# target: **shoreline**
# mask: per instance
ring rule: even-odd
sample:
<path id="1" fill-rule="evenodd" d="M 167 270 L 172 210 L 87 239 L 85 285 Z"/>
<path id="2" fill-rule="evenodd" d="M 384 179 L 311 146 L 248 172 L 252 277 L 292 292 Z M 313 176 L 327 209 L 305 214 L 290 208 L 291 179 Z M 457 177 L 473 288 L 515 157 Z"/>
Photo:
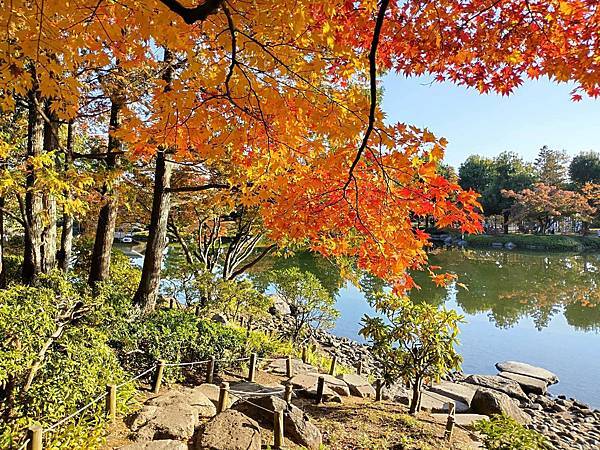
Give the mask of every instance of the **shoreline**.
<path id="1" fill-rule="evenodd" d="M 440 244 L 449 246 L 486 249 L 522 250 L 544 252 L 573 252 L 580 253 L 600 251 L 600 237 L 592 235 L 585 236 L 573 235 L 557 235 L 513 234 L 492 234 L 466 235 L 463 237 L 454 233 L 441 233 L 431 235 L 430 240 L 435 244 Z"/>
<path id="2" fill-rule="evenodd" d="M 511 406 L 516 416 L 524 418 L 523 422 L 529 428 L 543 434 L 556 449 L 578 449 L 591 450 L 600 448 L 600 410 L 591 407 L 583 401 L 563 395 L 554 395 L 547 391 L 548 384 L 552 384 L 553 379 L 545 386 L 530 377 L 512 376 L 512 380 L 503 377 L 513 375 L 500 371 L 499 375 L 456 374 L 432 386 L 426 387 L 427 397 L 432 397 L 425 405 L 424 410 L 440 414 L 439 405 L 446 405 L 445 400 L 456 403 L 458 416 L 470 416 L 474 412 L 470 402 L 478 390 L 491 391 L 495 395 L 512 399 Z M 346 337 L 340 337 L 319 328 L 310 339 L 323 353 L 337 357 L 337 361 L 344 366 L 355 367 L 361 360 L 364 373 L 376 376 L 381 369 L 380 365 L 370 352 L 366 344 L 362 344 Z M 401 383 L 397 383 L 385 389 L 387 399 L 396 402 L 406 404 L 411 395 Z M 282 332 L 290 325 L 285 315 L 273 315 L 261 323 L 267 331 Z"/>

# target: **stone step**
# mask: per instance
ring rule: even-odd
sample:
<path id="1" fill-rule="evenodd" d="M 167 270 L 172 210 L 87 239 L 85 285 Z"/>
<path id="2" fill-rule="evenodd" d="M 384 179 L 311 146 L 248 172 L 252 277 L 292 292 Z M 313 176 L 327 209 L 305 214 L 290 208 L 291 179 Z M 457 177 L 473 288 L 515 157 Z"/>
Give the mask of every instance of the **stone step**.
<path id="1" fill-rule="evenodd" d="M 521 387 L 526 393 L 533 393 L 541 395 L 545 395 L 547 392 L 547 385 L 545 381 L 540 379 L 531 377 L 524 375 L 517 374 L 510 372 L 499 372 L 499 376 L 505 378 L 512 380 L 518 383 Z"/>
<path id="2" fill-rule="evenodd" d="M 459 426 L 472 427 L 475 422 L 482 420 L 489 420 L 488 416 L 477 414 L 468 413 L 464 414 L 455 414 L 455 424 Z M 448 415 L 441 413 L 435 413 L 431 415 L 439 422 L 446 423 Z"/>
<path id="3" fill-rule="evenodd" d="M 464 403 L 470 405 L 473 397 L 477 389 L 474 385 L 459 383 L 455 383 L 447 381 L 441 381 L 440 383 L 436 383 L 429 387 L 429 391 L 434 392 Z"/>

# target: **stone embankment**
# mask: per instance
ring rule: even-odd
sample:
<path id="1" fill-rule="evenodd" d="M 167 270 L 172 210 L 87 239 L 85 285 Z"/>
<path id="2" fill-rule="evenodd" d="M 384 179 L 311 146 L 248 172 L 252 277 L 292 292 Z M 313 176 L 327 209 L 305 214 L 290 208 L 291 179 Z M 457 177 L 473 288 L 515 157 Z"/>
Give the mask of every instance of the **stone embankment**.
<path id="1" fill-rule="evenodd" d="M 558 377 L 548 370 L 517 361 L 504 361 L 496 364 L 498 375 L 473 375 L 454 374 L 451 378 L 427 387 L 422 399 L 422 407 L 426 411 L 445 417 L 449 402 L 454 402 L 456 410 L 456 424 L 469 427 L 474 421 L 496 414 L 503 413 L 546 436 L 555 449 L 600 450 L 600 410 L 592 408 L 583 402 L 560 395 L 556 397 L 548 393 L 548 387 L 559 382 Z M 344 337 L 337 337 L 323 330 L 316 330 L 311 341 L 323 352 L 336 357 L 338 362 L 346 366 L 355 367 L 362 362 L 363 374 L 369 374 L 371 379 L 379 377 L 381 366 L 370 352 L 368 346 Z M 268 330 L 285 333 L 291 325 L 289 316 L 279 308 L 263 325 Z M 408 405 L 411 394 L 401 382 L 384 390 L 384 398 Z M 341 390 L 335 383 L 329 383 L 328 388 L 329 400 L 337 400 Z M 306 388 L 316 382 L 316 378 L 295 377 L 297 386 Z"/>

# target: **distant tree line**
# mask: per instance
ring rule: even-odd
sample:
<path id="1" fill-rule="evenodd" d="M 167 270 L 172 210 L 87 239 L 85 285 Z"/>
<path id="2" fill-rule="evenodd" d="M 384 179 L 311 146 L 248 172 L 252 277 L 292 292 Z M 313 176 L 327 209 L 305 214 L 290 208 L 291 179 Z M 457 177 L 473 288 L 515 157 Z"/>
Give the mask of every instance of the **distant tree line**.
<path id="1" fill-rule="evenodd" d="M 595 151 L 582 152 L 573 158 L 569 158 L 565 151 L 557 150 L 545 146 L 540 149 L 534 163 L 527 162 L 517 154 L 509 151 L 501 153 L 495 157 L 472 155 L 458 168 L 458 181 L 462 188 L 475 190 L 481 194 L 480 201 L 486 218 L 502 217 L 502 226 L 504 233 L 508 233 L 510 223 L 523 224 L 522 231 L 535 231 L 543 234 L 554 231 L 559 222 L 570 219 L 577 231 L 586 232 L 591 224 L 598 221 L 600 209 L 600 153 Z M 496 228 L 493 224 L 487 228 Z"/>

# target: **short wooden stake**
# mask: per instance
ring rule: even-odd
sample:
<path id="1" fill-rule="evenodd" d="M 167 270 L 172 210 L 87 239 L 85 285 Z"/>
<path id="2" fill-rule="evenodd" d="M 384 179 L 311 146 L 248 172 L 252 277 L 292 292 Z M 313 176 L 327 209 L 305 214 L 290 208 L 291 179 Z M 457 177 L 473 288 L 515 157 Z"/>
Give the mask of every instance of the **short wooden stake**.
<path id="1" fill-rule="evenodd" d="M 290 378 L 293 376 L 292 361 L 291 356 L 288 355 L 286 361 L 286 375 L 289 379 Z"/>
<path id="2" fill-rule="evenodd" d="M 377 379 L 376 382 L 376 394 L 375 401 L 380 401 L 382 400 L 382 396 L 383 386 L 384 384 L 382 380 L 381 379 Z"/>
<path id="3" fill-rule="evenodd" d="M 320 376 L 318 379 L 317 389 L 316 404 L 321 404 L 323 401 L 323 397 L 325 384 L 325 380 L 323 376 Z"/>
<path id="4" fill-rule="evenodd" d="M 171 297 L 169 300 L 169 307 L 170 309 L 174 309 L 175 305 L 175 299 Z"/>
<path id="5" fill-rule="evenodd" d="M 200 315 L 200 307 L 201 306 L 197 305 L 195 307 L 195 316 L 199 317 Z"/>
<path id="6" fill-rule="evenodd" d="M 307 348 L 308 347 L 304 346 L 302 348 L 302 362 L 305 364 L 307 364 L 308 360 L 307 353 Z"/>
<path id="7" fill-rule="evenodd" d="M 29 440 L 28 446 L 28 450 L 43 450 L 43 430 L 41 426 L 37 425 L 33 425 L 28 428 L 27 436 Z"/>
<path id="8" fill-rule="evenodd" d="M 249 364 L 249 369 L 248 380 L 249 382 L 253 382 L 255 378 L 255 374 L 256 368 L 257 357 L 256 353 L 252 353 L 250 357 Z"/>
<path id="9" fill-rule="evenodd" d="M 357 373 L 359 376 L 362 375 L 363 369 L 363 361 L 361 360 L 359 360 L 357 366 Z"/>
<path id="10" fill-rule="evenodd" d="M 113 424 L 116 420 L 117 398 L 117 388 L 115 384 L 111 384 L 106 386 L 107 393 L 106 398 L 106 416 Z"/>
<path id="11" fill-rule="evenodd" d="M 291 404 L 293 392 L 293 387 L 291 383 L 287 383 L 285 386 L 284 400 L 289 404 L 287 405 Z"/>
<path id="12" fill-rule="evenodd" d="M 215 365 L 215 357 L 211 355 L 209 362 L 207 363 L 206 382 L 206 383 L 213 384 Z"/>
<path id="13" fill-rule="evenodd" d="M 445 439 L 449 442 L 451 441 L 453 433 L 455 422 L 455 404 L 453 403 L 448 403 L 448 416 L 446 426 L 445 435 Z"/>
<path id="14" fill-rule="evenodd" d="M 219 396 L 218 403 L 217 412 L 220 413 L 224 411 L 228 408 L 229 390 L 229 383 L 225 382 L 223 382 L 220 386 Z"/>
<path id="15" fill-rule="evenodd" d="M 332 359 L 331 364 L 329 371 L 329 375 L 335 375 L 335 371 L 337 362 L 337 357 L 335 354 Z"/>
<path id="16" fill-rule="evenodd" d="M 274 425 L 273 429 L 274 433 L 274 449 L 282 449 L 284 445 L 284 410 L 274 411 Z"/>
<path id="17" fill-rule="evenodd" d="M 162 361 L 160 361 L 157 367 L 157 371 L 155 377 L 152 389 L 153 394 L 157 394 L 159 392 L 161 385 L 164 371 L 165 363 Z"/>

